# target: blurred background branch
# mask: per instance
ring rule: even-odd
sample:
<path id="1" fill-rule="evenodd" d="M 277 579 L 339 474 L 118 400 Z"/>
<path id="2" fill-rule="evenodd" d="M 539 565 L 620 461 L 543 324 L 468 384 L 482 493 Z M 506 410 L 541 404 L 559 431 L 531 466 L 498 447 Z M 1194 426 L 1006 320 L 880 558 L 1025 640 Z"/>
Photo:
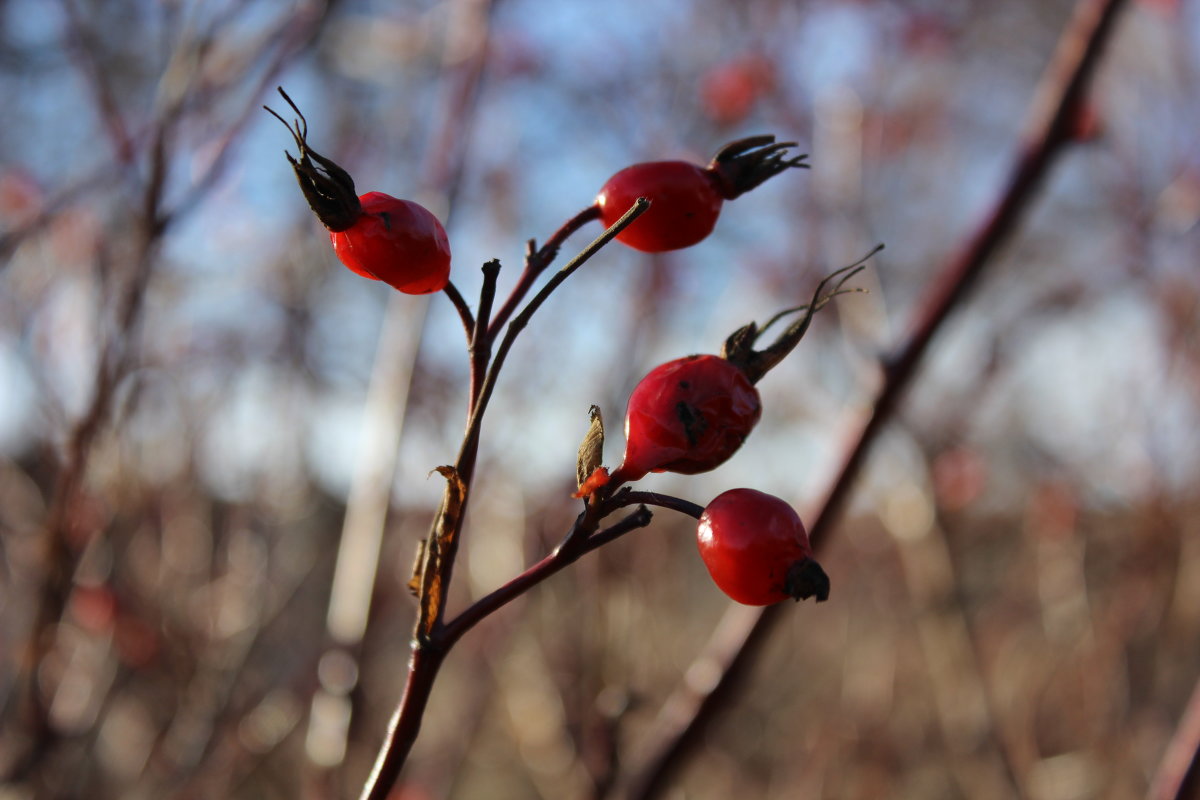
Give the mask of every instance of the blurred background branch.
<path id="1" fill-rule="evenodd" d="M 610 246 L 545 304 L 511 352 L 491 403 L 449 609 L 467 609 L 553 550 L 575 517 L 575 453 L 595 403 L 609 419 L 608 467 L 620 453 L 619 417 L 633 383 L 657 362 L 718 348 L 730 330 L 806 301 L 817 279 L 882 240 L 888 248 L 855 282 L 871 292 L 837 298 L 794 353 L 762 381 L 764 420 L 733 460 L 705 476 L 650 475 L 634 488 L 704 504 L 728 487 L 753 486 L 803 508 L 844 507 L 811 519 L 834 587 L 829 604 L 780 608 L 719 717 L 691 740 L 690 761 L 659 784 L 691 797 L 1138 797 L 1171 791 L 1192 738 L 1186 712 L 1200 671 L 1200 334 L 1200 167 L 1195 150 L 1200 5 L 1174 0 L 1132 0 L 1075 115 L 1058 120 L 1072 142 L 1007 244 L 945 319 L 899 403 L 901 360 L 880 368 L 911 320 L 939 318 L 928 288 L 956 284 L 934 271 L 990 210 L 1017 139 L 1034 148 L 1046 120 L 1024 115 L 1076 3 L 864 0 L 592 4 L 505 2 L 7 0 L 0 16 L 0 442 L 0 795 L 18 797 L 353 797 L 361 789 L 403 679 L 415 606 L 404 584 L 443 487 L 430 468 L 453 461 L 472 379 L 456 309 L 441 298 L 413 305 L 339 267 L 299 195 L 282 154 L 287 136 L 259 107 L 281 83 L 310 117 L 313 138 L 369 189 L 411 197 L 448 216 L 456 285 L 473 304 L 486 260 L 500 259 L 499 297 L 519 282 L 526 244 L 588 205 L 604 179 L 628 163 L 669 157 L 702 162 L 720 142 L 764 132 L 801 142 L 813 166 L 729 203 L 712 237 L 693 249 L 652 256 Z M 397 797 L 604 797 L 627 788 L 663 718 L 677 732 L 721 683 L 727 662 L 696 657 L 711 639 L 740 643 L 757 612 L 727 610 L 695 553 L 694 522 L 665 511 L 475 624 L 446 661 Z M 897 395 L 843 504 L 822 497 L 887 384 Z"/>

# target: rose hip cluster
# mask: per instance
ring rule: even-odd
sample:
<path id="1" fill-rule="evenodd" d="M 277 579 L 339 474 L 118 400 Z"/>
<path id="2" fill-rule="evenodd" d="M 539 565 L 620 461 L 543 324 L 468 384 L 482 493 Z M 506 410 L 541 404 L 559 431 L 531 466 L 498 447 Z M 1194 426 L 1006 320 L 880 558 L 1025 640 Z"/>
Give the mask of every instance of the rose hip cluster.
<path id="1" fill-rule="evenodd" d="M 823 280 L 809 305 L 783 313 L 806 312 L 768 347 L 757 351 L 754 346 L 771 322 L 761 329 L 752 324 L 731 335 L 720 355 L 692 355 L 662 364 L 649 372 L 631 393 L 625 419 L 625 450 L 621 465 L 611 473 L 599 465 L 604 429 L 594 408 L 592 431 L 580 452 L 579 496 L 591 503 L 652 472 L 699 473 L 719 467 L 737 451 L 763 414 L 756 382 L 798 343 L 815 311 L 839 293 L 841 285 L 861 267 L 861 261 Z M 349 172 L 309 147 L 307 121 L 282 88 L 279 92 L 298 117 L 291 123 L 267 108 L 290 129 L 299 155 L 286 154 L 307 202 L 328 231 L 335 255 L 351 271 L 409 294 L 437 293 L 450 285 L 451 249 L 442 223 L 422 205 L 375 191 L 359 196 Z M 596 219 L 611 227 L 642 197 L 650 207 L 617 235 L 616 240 L 643 252 L 662 252 L 696 245 L 712 232 L 724 204 L 790 168 L 806 168 L 806 155 L 791 156 L 792 142 L 777 143 L 772 135 L 737 140 L 723 147 L 705 167 L 679 160 L 642 163 L 623 168 L 604 183 L 592 206 L 578 219 Z M 813 558 L 808 536 L 796 512 L 783 500 L 752 489 L 733 489 L 715 498 L 699 517 L 697 540 L 700 554 L 717 586 L 735 601 L 763 606 L 789 598 L 827 600 L 830 582 Z"/>
<path id="2" fill-rule="evenodd" d="M 721 355 L 692 355 L 658 365 L 639 382 L 629 397 L 625 419 L 625 450 L 621 464 L 610 474 L 601 467 L 581 482 L 579 496 L 608 493 L 651 472 L 700 473 L 719 467 L 738 450 L 762 416 L 762 403 L 754 384 L 796 346 L 816 311 L 840 292 L 842 284 L 862 266 L 860 261 L 822 281 L 809 304 L 795 310 L 806 313 L 769 346 L 759 351 L 753 347 L 766 328 L 749 325 L 730 336 Z M 713 230 L 724 199 L 731 199 L 790 167 L 804 167 L 803 156 L 788 158 L 785 151 L 792 143 L 775 144 L 773 137 L 756 137 L 735 142 L 722 149 L 706 168 L 678 161 L 637 164 L 618 172 L 604 185 L 596 201 L 606 225 L 639 196 L 651 199 L 651 209 L 616 238 L 629 246 L 653 253 L 697 244 Z M 728 491 L 715 498 L 700 516 L 697 532 L 698 550 L 716 585 L 736 602 L 766 606 L 789 598 L 827 600 L 830 582 L 813 555 L 808 535 L 798 515 L 784 500 L 745 487 Z"/>
<path id="3" fill-rule="evenodd" d="M 625 420 L 625 450 L 621 465 L 606 480 L 592 481 L 611 491 L 650 472 L 700 473 L 719 467 L 738 450 L 762 415 L 760 395 L 744 370 L 728 358 L 715 355 L 694 355 L 664 363 L 650 371 L 637 385 L 629 397 Z M 829 581 L 813 556 L 807 533 L 798 515 L 784 500 L 752 489 L 730 489 L 713 500 L 700 515 L 697 537 L 699 552 L 717 586 L 735 601 L 750 605 L 768 605 L 789 598 L 799 600 L 814 596 L 819 603 L 829 597 Z"/>

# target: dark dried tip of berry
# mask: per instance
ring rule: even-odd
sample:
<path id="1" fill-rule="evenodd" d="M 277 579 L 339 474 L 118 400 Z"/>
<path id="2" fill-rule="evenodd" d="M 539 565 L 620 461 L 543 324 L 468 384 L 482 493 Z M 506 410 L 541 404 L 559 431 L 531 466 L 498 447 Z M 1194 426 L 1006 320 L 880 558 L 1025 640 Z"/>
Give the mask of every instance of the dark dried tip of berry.
<path id="1" fill-rule="evenodd" d="M 794 349 L 807 331 L 815 314 L 839 295 L 867 291 L 860 288 L 843 288 L 846 282 L 865 269 L 865 262 L 884 248 L 884 244 L 879 244 L 856 262 L 836 270 L 819 282 L 809 303 L 779 312 L 761 327 L 751 323 L 739 329 L 728 337 L 721 351 L 721 355 L 745 374 L 752 384 L 756 383 Z M 753 349 L 758 339 L 776 322 L 789 314 L 803 312 L 802 316 L 781 333 L 771 345 L 761 350 Z"/>
<path id="2" fill-rule="evenodd" d="M 719 355 L 741 371 L 753 383 L 762 375 L 755 376 L 753 369 L 753 363 L 756 353 L 753 347 L 758 338 L 760 331 L 756 323 L 752 322 L 735 331 L 728 337 L 723 345 Z"/>
<path id="3" fill-rule="evenodd" d="M 791 566 L 788 571 L 785 583 L 785 591 L 798 602 L 809 597 L 815 597 L 817 603 L 826 601 L 830 593 L 830 580 L 819 564 L 811 558 L 804 558 Z"/>
<path id="4" fill-rule="evenodd" d="M 776 143 L 774 135 L 760 135 L 731 142 L 719 150 L 710 163 L 708 168 L 715 178 L 725 199 L 731 200 L 756 187 L 770 178 L 790 168 L 809 168 L 804 162 L 808 155 L 789 156 L 788 148 L 797 146 L 795 142 Z"/>
<path id="5" fill-rule="evenodd" d="M 312 150 L 307 143 L 307 121 L 294 102 L 281 87 L 277 90 L 299 118 L 290 123 L 271 108 L 264 106 L 266 110 L 282 122 L 293 136 L 299 151 L 298 159 L 285 150 L 285 155 L 292 166 L 301 189 L 312 210 L 326 228 L 334 232 L 346 230 L 354 224 L 361 214 L 361 207 L 352 177 L 335 162 Z"/>

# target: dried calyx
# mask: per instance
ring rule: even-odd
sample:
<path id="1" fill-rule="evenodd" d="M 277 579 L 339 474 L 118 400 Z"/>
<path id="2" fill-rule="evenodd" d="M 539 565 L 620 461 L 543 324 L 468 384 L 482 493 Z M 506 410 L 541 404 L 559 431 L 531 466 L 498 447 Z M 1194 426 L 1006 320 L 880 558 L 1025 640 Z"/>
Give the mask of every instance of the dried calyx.
<path id="1" fill-rule="evenodd" d="M 865 262 L 885 247 L 881 243 L 859 260 L 830 274 L 819 283 L 810 302 L 805 305 L 779 312 L 760 328 L 756 323 L 752 322 L 739 329 L 727 338 L 720 355 L 739 368 L 748 378 L 752 384 L 757 382 L 793 350 L 806 333 L 814 314 L 839 295 L 865 291 L 860 288 L 842 288 L 846 282 L 865 268 Z M 785 316 L 802 311 L 804 315 L 785 329 L 773 343 L 761 350 L 754 349 L 759 338 L 776 322 Z"/>
<path id="2" fill-rule="evenodd" d="M 814 596 L 818 603 L 828 600 L 830 593 L 830 581 L 820 564 L 811 558 L 805 558 L 790 566 L 785 581 L 785 592 L 798 602 Z"/>
<path id="3" fill-rule="evenodd" d="M 295 139 L 299 152 L 298 158 L 285 150 L 285 154 L 294 170 L 301 189 L 312 210 L 326 228 L 333 232 L 343 231 L 353 226 L 362 213 L 354 182 L 350 174 L 336 163 L 313 150 L 307 143 L 307 121 L 296 105 L 282 88 L 277 88 L 280 94 L 299 118 L 290 123 L 268 106 L 263 107 L 284 124 Z"/>
<path id="4" fill-rule="evenodd" d="M 760 135 L 731 142 L 719 150 L 708 165 L 708 170 L 716 179 L 724 199 L 731 200 L 753 189 L 772 177 L 790 168 L 809 168 L 808 164 L 804 163 L 807 153 L 789 157 L 788 149 L 797 146 L 795 142 L 776 143 L 774 135 Z"/>

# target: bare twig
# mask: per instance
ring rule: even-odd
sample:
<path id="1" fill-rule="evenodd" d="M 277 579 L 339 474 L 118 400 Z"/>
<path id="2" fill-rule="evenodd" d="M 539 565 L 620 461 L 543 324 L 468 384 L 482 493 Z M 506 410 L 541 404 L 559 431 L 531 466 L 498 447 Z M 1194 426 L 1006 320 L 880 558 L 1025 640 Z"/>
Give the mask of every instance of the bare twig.
<path id="1" fill-rule="evenodd" d="M 1082 0 L 1062 37 L 1033 102 L 1030 131 L 1007 184 L 995 206 L 948 262 L 931 287 L 926 305 L 919 314 L 908 339 L 887 363 L 885 382 L 878 395 L 873 410 L 847 454 L 809 533 L 816 548 L 824 543 L 873 443 L 891 418 L 935 334 L 978 279 L 999 247 L 1007 241 L 1033 200 L 1054 159 L 1069 142 L 1071 122 L 1125 0 Z M 700 732 L 733 695 L 740 676 L 752 662 L 771 631 L 789 608 L 769 605 L 736 627 L 719 626 L 720 635 L 709 642 L 700 659 L 720 666 L 720 677 L 702 690 L 682 688 L 668 701 L 677 711 L 648 748 L 650 754 L 641 771 L 624 784 L 618 795 L 624 798 L 650 798 L 658 795 L 690 752 Z"/>
<path id="2" fill-rule="evenodd" d="M 421 303 L 418 317 L 412 317 L 410 299 L 397 294 L 391 298 L 380 334 L 364 425 L 375 434 L 367 439 L 376 443 L 373 469 L 358 472 L 348 501 L 337 560 L 338 571 L 356 572 L 363 577 L 350 587 L 344 602 L 331 592 L 330 614 L 339 601 L 360 621 L 352 636 L 333 637 L 357 660 L 370 619 L 371 597 L 379 569 L 384 530 L 403 427 L 403 418 L 418 350 L 397 351 L 389 331 L 405 329 L 414 344 L 418 343 L 427 305 Z M 436 205 L 446 208 L 446 222 L 453 213 L 464 167 L 465 143 L 474 128 L 479 87 L 486 68 L 493 2 L 474 4 L 472 12 L 455 18 L 460 34 L 467 29 L 479 34 L 474 51 L 460 72 L 447 82 L 431 140 L 435 145 L 426 154 L 427 189 L 437 200 Z M 459 312 L 472 358 L 472 405 L 476 393 L 475 342 L 479 322 L 455 286 L 448 284 L 446 294 Z M 405 695 L 421 696 L 415 685 L 436 677 L 438 660 L 427 655 L 411 663 Z M 418 664 L 432 671 L 413 674 Z M 346 730 L 336 733 L 345 743 Z M 473 457 L 468 460 L 467 475 L 473 465 Z M 479 316 L 486 317 L 482 302 Z"/>
<path id="3" fill-rule="evenodd" d="M 473 330 L 470 335 L 469 347 L 471 363 L 471 387 L 468 414 L 472 413 L 480 395 L 492 352 L 492 341 L 488 334 L 490 317 L 495 296 L 501 265 L 498 260 L 491 260 L 483 265 L 483 283 L 481 289 L 479 307 Z"/>
<path id="4" fill-rule="evenodd" d="M 587 538 L 583 547 L 578 549 L 558 548 L 505 584 L 477 601 L 445 625 L 442 638 L 450 645 L 481 621 L 546 579 L 573 563 L 581 556 L 598 548 L 625 534 L 649 524 L 653 514 L 642 504 L 633 512 L 612 526 L 598 531 Z"/>
<path id="5" fill-rule="evenodd" d="M 676 511 L 698 519 L 705 508 L 699 505 L 676 497 L 652 492 L 638 491 L 629 491 L 618 496 L 623 499 L 626 504 L 637 502 L 642 504 L 658 506 Z"/>
<path id="6" fill-rule="evenodd" d="M 454 306 L 459 315 L 467 336 L 468 345 L 472 344 L 476 323 L 474 317 L 469 306 L 453 282 L 448 282 L 443 291 Z"/>
<path id="7" fill-rule="evenodd" d="M 524 269 L 516 285 L 489 325 L 489 337 L 494 340 L 503 326 L 513 314 L 537 279 L 553 261 L 562 245 L 568 237 L 589 222 L 600 218 L 600 209 L 596 204 L 582 210 L 565 223 L 539 248 L 533 239 L 528 242 Z"/>
<path id="8" fill-rule="evenodd" d="M 649 208 L 649 201 L 640 197 L 626 213 L 558 271 L 510 323 L 497 350 L 483 387 L 479 404 L 475 410 L 468 428 L 467 440 L 477 437 L 483 414 L 505 359 L 517 336 L 528 324 L 533 315 L 555 289 L 559 286 L 604 246 Z"/>

